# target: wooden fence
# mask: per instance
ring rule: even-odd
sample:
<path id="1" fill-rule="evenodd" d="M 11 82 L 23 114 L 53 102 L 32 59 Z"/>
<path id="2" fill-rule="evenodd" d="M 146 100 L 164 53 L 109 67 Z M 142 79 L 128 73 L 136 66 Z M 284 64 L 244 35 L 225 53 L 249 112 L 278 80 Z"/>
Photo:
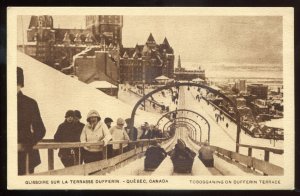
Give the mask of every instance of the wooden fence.
<path id="1" fill-rule="evenodd" d="M 135 157 L 144 152 L 146 148 L 150 145 L 150 142 L 156 140 L 165 143 L 171 140 L 173 138 L 158 138 L 154 139 L 143 139 L 135 141 L 122 140 L 116 141 L 111 141 L 107 144 L 120 144 L 120 155 L 107 159 L 107 146 L 104 146 L 103 141 L 97 142 L 87 142 L 83 143 L 79 142 L 66 142 L 62 143 L 54 142 L 54 140 L 43 140 L 34 146 L 33 145 L 33 149 L 48 149 L 48 171 L 39 173 L 35 173 L 31 175 L 88 175 L 93 173 L 115 165 L 130 158 Z M 103 160 L 85 164 L 80 164 L 73 166 L 61 169 L 54 170 L 54 150 L 62 148 L 74 148 L 89 147 L 87 146 L 103 146 L 103 153 Z M 130 151 L 123 153 L 123 147 L 124 143 L 130 145 L 131 147 Z M 27 152 L 26 157 L 26 173 L 29 174 L 29 157 Z M 22 144 L 18 144 L 18 151 L 25 151 L 26 147 Z M 79 150 L 79 160 L 81 155 Z"/>
<path id="2" fill-rule="evenodd" d="M 284 170 L 282 167 L 269 163 L 270 152 L 276 154 L 280 154 L 280 155 L 284 153 L 284 151 L 280 149 L 276 149 L 265 147 L 256 146 L 240 144 L 237 144 L 238 146 L 248 148 L 248 155 L 245 155 L 225 149 L 220 147 L 214 146 L 210 146 L 215 152 L 219 157 L 225 157 L 237 163 L 245 166 L 254 170 L 257 170 L 263 173 L 263 175 L 272 175 L 279 176 L 284 174 Z M 264 151 L 264 160 L 261 160 L 254 157 L 252 157 L 252 151 L 253 149 L 262 150 Z M 203 143 L 196 141 L 191 138 L 190 138 L 195 144 L 199 145 L 203 145 Z"/>

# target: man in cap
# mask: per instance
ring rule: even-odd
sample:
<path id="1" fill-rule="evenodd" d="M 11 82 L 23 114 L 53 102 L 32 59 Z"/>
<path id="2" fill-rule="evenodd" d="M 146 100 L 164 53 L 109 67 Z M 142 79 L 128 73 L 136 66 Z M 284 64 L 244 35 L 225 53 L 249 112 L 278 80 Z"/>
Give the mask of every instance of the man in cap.
<path id="1" fill-rule="evenodd" d="M 145 122 L 142 127 L 141 127 L 143 132 L 140 138 L 141 139 L 151 139 L 152 135 L 152 133 L 150 129 L 150 127 L 148 123 L 149 122 Z"/>
<path id="2" fill-rule="evenodd" d="M 112 136 L 112 141 L 119 140 L 130 140 L 130 139 L 124 128 L 125 121 L 121 118 L 118 118 L 115 126 L 110 129 L 110 132 Z M 120 144 L 113 144 L 113 152 L 114 156 L 115 156 L 121 153 L 121 148 Z M 123 148 L 127 147 L 127 144 L 123 144 Z M 125 148 L 124 152 L 126 150 Z"/>
<path id="3" fill-rule="evenodd" d="M 21 88 L 24 87 L 24 80 L 23 69 L 17 66 L 17 115 L 18 133 L 17 138 L 18 136 L 18 144 L 23 148 L 22 151 L 18 151 L 18 175 L 22 175 L 27 174 L 34 173 L 34 168 L 41 163 L 39 151 L 37 150 L 33 150 L 32 147 L 36 144 L 45 136 L 46 130 L 42 120 L 37 102 L 33 99 L 27 96 L 22 93 Z M 26 168 L 26 156 L 27 152 L 29 160 L 28 171 Z"/>

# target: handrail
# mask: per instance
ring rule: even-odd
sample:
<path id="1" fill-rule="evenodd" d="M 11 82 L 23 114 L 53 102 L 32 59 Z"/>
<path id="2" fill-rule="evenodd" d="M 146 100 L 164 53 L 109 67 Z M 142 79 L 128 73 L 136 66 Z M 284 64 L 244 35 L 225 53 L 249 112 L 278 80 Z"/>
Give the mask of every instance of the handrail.
<path id="1" fill-rule="evenodd" d="M 284 171 L 285 170 L 281 167 L 271 163 L 269 163 L 269 153 L 272 152 L 278 154 L 282 151 L 282 155 L 283 154 L 283 150 L 275 149 L 264 147 L 255 146 L 239 144 L 240 147 L 248 147 L 248 155 L 245 155 L 235 152 L 219 147 L 215 146 L 211 146 L 212 149 L 217 152 L 218 155 L 224 156 L 230 159 L 231 160 L 235 160 L 236 163 L 245 165 L 248 168 L 253 168 L 253 170 L 257 169 L 263 173 L 263 175 L 283 175 Z M 266 151 L 265 152 L 264 160 L 261 160 L 254 157 L 252 157 L 252 148 L 262 150 Z M 189 137 L 191 141 L 198 145 L 203 145 L 201 144 L 203 143 L 196 141 L 190 137 Z"/>
<path id="2" fill-rule="evenodd" d="M 60 148 L 79 148 L 87 146 L 100 146 L 104 144 L 104 141 L 96 142 L 87 142 L 83 143 L 79 142 L 56 142 L 52 139 L 47 139 L 43 140 L 31 148 L 32 149 L 48 149 L 48 171 L 37 174 L 37 175 L 42 174 L 40 175 L 51 174 L 76 174 L 82 172 L 85 174 L 101 169 L 107 166 L 112 166 L 113 162 L 116 164 L 136 155 L 144 151 L 144 146 L 149 146 L 151 141 L 156 141 L 158 140 L 164 142 L 168 141 L 174 137 L 170 137 L 166 138 L 144 139 L 140 139 L 136 141 L 122 140 L 111 141 L 107 144 L 120 144 L 120 150 L 119 148 L 120 155 L 112 158 L 108 160 L 107 157 L 107 146 L 103 146 L 102 155 L 103 153 L 103 160 L 96 162 L 84 164 L 76 163 L 77 165 L 69 167 L 62 169 L 54 170 L 54 150 Z M 18 144 L 18 151 L 24 151 L 28 155 L 27 149 L 30 147 L 22 144 Z M 123 149 L 123 144 L 133 144 L 130 149 L 133 149 L 124 154 Z M 29 174 L 29 162 L 28 160 L 29 156 L 26 156 L 25 166 L 26 170 L 26 174 Z M 80 160 L 81 154 L 79 150 L 79 158 Z M 105 165 L 97 165 L 102 162 Z"/>
<path id="3" fill-rule="evenodd" d="M 271 152 L 275 154 L 283 154 L 284 152 L 284 150 L 280 149 L 266 147 L 256 146 L 241 144 L 236 144 L 239 146 L 249 148 L 262 150 Z"/>
<path id="4" fill-rule="evenodd" d="M 47 140 L 42 140 L 34 146 L 33 145 L 32 149 L 48 149 L 67 148 L 77 148 L 82 147 L 99 146 L 104 145 L 104 142 L 103 141 L 95 142 L 57 142 L 53 140 L 55 139 L 45 139 Z M 131 144 L 142 143 L 157 140 L 166 140 L 170 138 L 157 138 L 155 139 L 141 139 L 134 141 L 125 140 L 121 140 L 109 141 L 108 144 Z M 22 144 L 18 144 L 18 151 L 24 151 L 26 146 L 27 145 Z"/>

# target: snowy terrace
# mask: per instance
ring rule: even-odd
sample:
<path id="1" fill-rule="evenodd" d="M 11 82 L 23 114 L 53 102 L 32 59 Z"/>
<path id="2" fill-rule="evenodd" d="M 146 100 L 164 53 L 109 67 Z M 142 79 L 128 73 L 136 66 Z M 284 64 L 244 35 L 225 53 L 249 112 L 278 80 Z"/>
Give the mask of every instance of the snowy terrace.
<path id="1" fill-rule="evenodd" d="M 82 115 L 81 122 L 86 123 L 86 117 L 88 112 L 92 109 L 96 109 L 99 113 L 102 119 L 109 117 L 116 121 L 116 119 L 120 117 L 129 119 L 134 105 L 125 103 L 98 90 L 76 79 L 62 73 L 18 51 L 17 56 L 17 65 L 24 69 L 25 85 L 22 91 L 25 95 L 33 98 L 37 101 L 44 124 L 46 128 L 46 134 L 44 139 L 52 139 L 57 129 L 58 125 L 64 121 L 65 112 L 70 109 L 81 111 Z M 135 125 L 137 127 L 146 121 L 152 124 L 156 123 L 160 116 L 160 114 L 151 113 L 140 110 L 136 112 Z M 47 170 L 47 154 L 46 150 L 40 150 L 42 160 L 42 164 L 35 169 L 38 172 Z M 56 168 L 63 167 L 56 153 L 55 156 L 55 164 Z"/>

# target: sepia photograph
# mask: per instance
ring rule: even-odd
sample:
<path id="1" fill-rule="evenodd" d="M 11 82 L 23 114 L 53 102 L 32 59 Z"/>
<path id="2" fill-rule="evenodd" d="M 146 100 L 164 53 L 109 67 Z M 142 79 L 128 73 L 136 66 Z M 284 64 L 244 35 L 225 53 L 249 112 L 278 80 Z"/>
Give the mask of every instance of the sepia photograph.
<path id="1" fill-rule="evenodd" d="M 8 27 L 8 116 L 7 151 L 8 171 L 8 189 L 199 189 L 294 189 L 294 93 L 293 8 L 99 8 L 36 8 L 24 9 L 10 6 L 7 19 L 11 21 Z"/>

